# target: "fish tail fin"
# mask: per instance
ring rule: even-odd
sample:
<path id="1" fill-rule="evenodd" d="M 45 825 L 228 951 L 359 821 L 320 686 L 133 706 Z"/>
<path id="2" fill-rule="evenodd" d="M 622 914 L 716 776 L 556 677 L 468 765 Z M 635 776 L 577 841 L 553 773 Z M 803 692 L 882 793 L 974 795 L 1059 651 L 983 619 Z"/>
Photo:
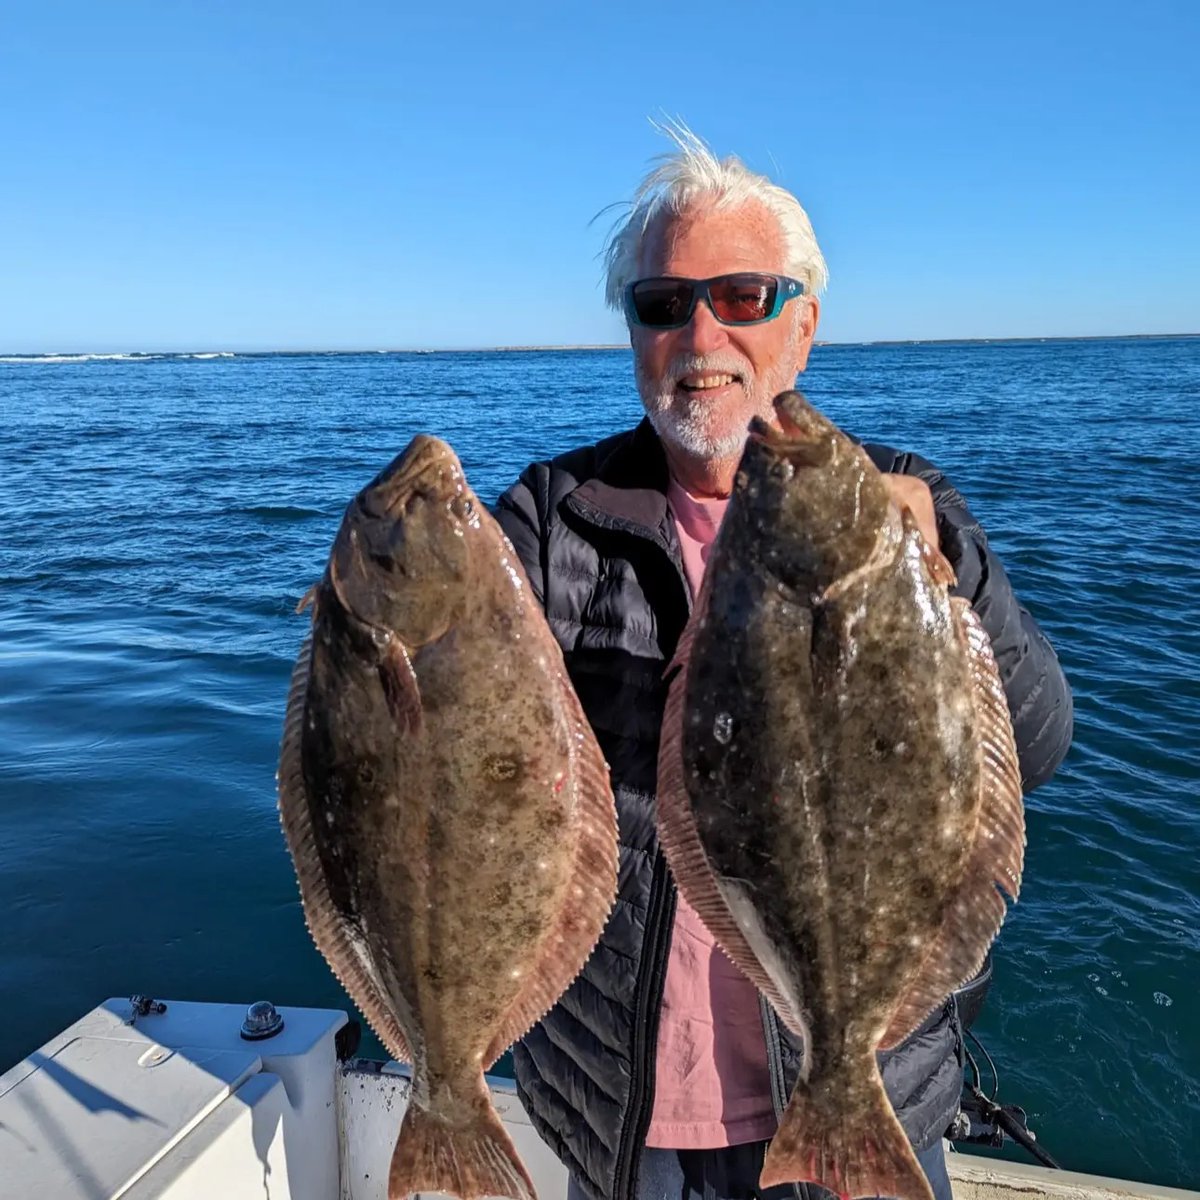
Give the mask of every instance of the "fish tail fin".
<path id="1" fill-rule="evenodd" d="M 870 1078 L 855 1080 L 855 1088 L 867 1087 L 870 1101 L 835 1108 L 820 1101 L 834 1089 L 817 1091 L 811 1084 L 799 1081 L 766 1154 L 760 1178 L 762 1188 L 784 1183 L 814 1181 L 843 1197 L 883 1196 L 906 1200 L 934 1200 L 931 1187 L 887 1098 L 876 1065 L 869 1063 Z M 842 1080 L 851 1078 L 843 1071 Z"/>
<path id="2" fill-rule="evenodd" d="M 444 1118 L 410 1102 L 402 1121 L 389 1172 L 388 1200 L 404 1200 L 415 1192 L 444 1192 L 468 1200 L 479 1200 L 483 1197 L 508 1197 L 512 1200 L 537 1200 L 532 1181 L 485 1090 L 484 1101 L 473 1108 L 472 1117 L 466 1124 Z"/>

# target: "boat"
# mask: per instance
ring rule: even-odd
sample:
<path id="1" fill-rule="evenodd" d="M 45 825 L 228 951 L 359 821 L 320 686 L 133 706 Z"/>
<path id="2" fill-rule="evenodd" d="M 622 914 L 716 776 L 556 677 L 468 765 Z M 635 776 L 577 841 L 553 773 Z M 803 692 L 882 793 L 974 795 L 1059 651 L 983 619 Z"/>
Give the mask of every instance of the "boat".
<path id="1" fill-rule="evenodd" d="M 104 1001 L 0 1077 L 0 1200 L 386 1200 L 388 1163 L 411 1088 L 407 1066 L 357 1057 L 360 1026 L 338 1010 L 162 1000 L 136 996 Z M 954 1153 L 948 1157 L 956 1200 L 1114 1200 L 1131 1197 L 1165 1200 L 1200 1200 L 1195 1192 Z M 539 1200 L 565 1200 L 567 1172 L 529 1123 L 510 1080 L 488 1076 L 492 1098 L 534 1180 Z"/>

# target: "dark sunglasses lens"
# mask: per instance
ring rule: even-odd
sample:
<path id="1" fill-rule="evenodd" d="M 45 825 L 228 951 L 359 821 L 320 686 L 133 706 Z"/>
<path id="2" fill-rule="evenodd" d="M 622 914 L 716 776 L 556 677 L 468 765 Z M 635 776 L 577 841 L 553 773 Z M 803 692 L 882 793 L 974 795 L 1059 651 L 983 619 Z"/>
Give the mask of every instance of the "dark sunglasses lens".
<path id="1" fill-rule="evenodd" d="M 767 276 L 751 274 L 726 276 L 710 285 L 710 296 L 714 312 L 720 320 L 734 324 L 761 321 L 768 317 L 774 309 L 778 284 L 776 280 Z"/>
<path id="2" fill-rule="evenodd" d="M 638 320 L 645 325 L 655 327 L 668 327 L 684 323 L 689 315 L 693 297 L 693 286 L 685 281 L 661 279 L 635 282 L 632 292 L 633 306 Z"/>

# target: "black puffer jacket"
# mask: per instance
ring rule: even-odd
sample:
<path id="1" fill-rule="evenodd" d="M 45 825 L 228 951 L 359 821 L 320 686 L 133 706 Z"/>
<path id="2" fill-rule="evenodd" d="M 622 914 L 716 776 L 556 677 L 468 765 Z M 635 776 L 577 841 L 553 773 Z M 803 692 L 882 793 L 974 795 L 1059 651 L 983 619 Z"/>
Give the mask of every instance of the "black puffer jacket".
<path id="1" fill-rule="evenodd" d="M 621 849 L 618 900 L 598 946 L 562 1000 L 513 1050 L 521 1099 L 541 1135 L 595 1200 L 631 1200 L 650 1114 L 658 1020 L 676 894 L 656 838 L 654 810 L 658 742 L 665 695 L 661 680 L 690 612 L 691 597 L 666 499 L 667 467 L 661 444 L 645 420 L 635 430 L 528 468 L 498 503 L 496 515 L 519 555 L 563 651 L 567 668 L 610 768 L 618 811 Z M 978 524 L 952 486 L 925 460 L 878 446 L 866 446 L 877 467 L 921 476 L 933 490 L 942 549 L 957 571 L 960 592 L 972 601 L 992 639 L 1011 708 L 1026 790 L 1049 778 L 1068 749 L 1072 728 L 1072 698 L 1053 652 L 1029 614 L 1021 609 Z M 940 1137 L 956 1112 L 961 1084 L 959 1033 L 954 1003 L 949 1001 L 915 1035 L 881 1059 L 885 1086 L 904 1128 L 919 1151 Z M 800 1068 L 800 1050 L 765 1002 L 761 1005 L 777 1112 L 781 1111 Z"/>

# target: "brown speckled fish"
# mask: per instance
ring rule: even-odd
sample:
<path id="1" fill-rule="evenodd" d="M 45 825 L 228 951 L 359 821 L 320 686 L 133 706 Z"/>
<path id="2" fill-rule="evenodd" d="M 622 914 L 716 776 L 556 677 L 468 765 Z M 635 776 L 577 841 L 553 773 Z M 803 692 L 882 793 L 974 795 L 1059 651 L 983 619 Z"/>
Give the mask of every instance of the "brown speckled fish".
<path id="1" fill-rule="evenodd" d="M 931 1191 L 883 1089 L 874 1051 L 896 1044 L 977 970 L 1006 913 L 998 885 L 1015 899 L 1022 869 L 1024 830 L 1018 767 L 1008 711 L 986 633 L 966 601 L 949 596 L 950 568 L 923 541 L 911 514 L 897 512 L 881 476 L 864 453 L 794 392 L 776 399 L 777 428 L 755 422 L 681 653 L 664 720 L 658 799 L 661 840 L 678 885 L 717 939 L 804 1042 L 805 1066 L 764 1162 L 761 1185 L 813 1180 L 842 1195 L 930 1200 Z"/>
<path id="2" fill-rule="evenodd" d="M 421 435 L 348 506 L 321 583 L 311 592 L 312 628 L 293 675 L 279 773 L 281 815 L 312 937 L 391 1055 L 414 1065 L 412 1093 L 391 1163 L 389 1197 L 440 1190 L 468 1199 L 491 1195 L 533 1200 L 532 1182 L 490 1101 L 483 1072 L 555 1002 L 587 960 L 615 899 L 617 862 L 616 815 L 605 763 L 567 678 L 563 659 L 511 545 L 469 488 L 451 448 Z"/>

